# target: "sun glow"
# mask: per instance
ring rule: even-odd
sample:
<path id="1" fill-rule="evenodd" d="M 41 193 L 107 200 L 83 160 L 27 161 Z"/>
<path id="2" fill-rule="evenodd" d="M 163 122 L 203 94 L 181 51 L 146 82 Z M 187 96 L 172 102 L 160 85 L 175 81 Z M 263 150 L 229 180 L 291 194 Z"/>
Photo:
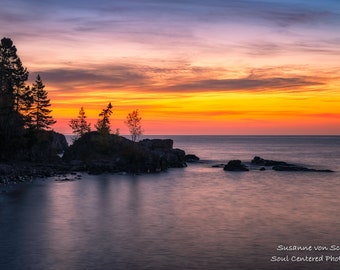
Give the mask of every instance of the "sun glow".
<path id="1" fill-rule="evenodd" d="M 145 133 L 150 134 L 340 134 L 340 73 L 339 32 L 340 18 L 338 4 L 334 2 L 294 1 L 284 1 L 279 3 L 250 1 L 246 6 L 242 1 L 214 1 L 210 3 L 146 1 L 142 4 L 135 1 L 104 1 L 82 4 L 61 2 L 57 4 L 46 3 L 41 7 L 49 16 L 37 19 L 33 5 L 26 5 L 24 9 L 13 1 L 6 0 L 9 8 L 0 9 L 0 25 L 4 28 L 3 35 L 10 37 L 14 41 L 21 59 L 30 72 L 30 79 L 34 80 L 37 74 L 41 75 L 51 100 L 54 118 L 59 122 L 53 127 L 57 131 L 69 133 L 68 120 L 76 117 L 82 105 L 93 126 L 101 110 L 111 101 L 113 106 L 112 127 L 128 133 L 124 121 L 128 113 L 136 109 L 141 113 Z M 21 16 L 26 13 L 22 20 L 15 20 L 14 11 Z"/>

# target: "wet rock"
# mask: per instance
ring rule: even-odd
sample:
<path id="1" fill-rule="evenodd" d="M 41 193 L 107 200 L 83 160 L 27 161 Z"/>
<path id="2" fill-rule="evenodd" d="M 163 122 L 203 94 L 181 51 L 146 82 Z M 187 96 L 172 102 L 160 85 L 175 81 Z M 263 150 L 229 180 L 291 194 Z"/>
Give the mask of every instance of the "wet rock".
<path id="1" fill-rule="evenodd" d="M 227 165 L 224 166 L 224 170 L 227 171 L 249 171 L 249 169 L 240 161 L 242 160 L 233 160 L 229 161 Z"/>
<path id="2" fill-rule="evenodd" d="M 251 164 L 255 165 L 262 166 L 272 167 L 273 170 L 278 171 L 289 171 L 312 172 L 333 172 L 332 170 L 318 169 L 314 169 L 294 164 L 288 163 L 283 161 L 267 160 L 262 158 L 258 156 L 255 156 L 251 162 Z M 264 170 L 267 168 L 263 167 L 259 170 Z"/>
<path id="3" fill-rule="evenodd" d="M 189 163 L 192 163 L 197 162 L 201 159 L 200 158 L 193 154 L 188 154 L 186 155 L 185 156 L 185 161 Z"/>
<path id="4" fill-rule="evenodd" d="M 268 160 L 262 158 L 258 156 L 256 156 L 252 159 L 251 164 L 255 165 L 264 166 L 268 166 L 285 165 L 291 165 L 287 163 L 282 161 Z"/>
<path id="5" fill-rule="evenodd" d="M 328 170 L 320 169 L 322 170 L 317 169 L 313 169 L 301 166 L 295 165 L 279 165 L 277 166 L 273 166 L 272 169 L 276 171 L 282 171 L 305 172 L 333 172 L 332 170 Z"/>
<path id="6" fill-rule="evenodd" d="M 166 152 L 164 156 L 170 168 L 182 168 L 187 166 L 185 160 L 185 151 L 184 151 L 180 149 L 173 149 L 171 150 Z"/>
<path id="7" fill-rule="evenodd" d="M 9 164 L 0 164 L 0 183 L 7 184 L 11 183 L 30 182 L 35 178 L 41 178 L 53 176 L 57 175 L 64 172 L 68 172 L 68 167 L 58 164 L 47 164 L 27 162 L 14 162 L 14 161 Z"/>
<path id="8" fill-rule="evenodd" d="M 216 164 L 211 166 L 214 168 L 223 168 L 227 165 L 225 164 Z"/>

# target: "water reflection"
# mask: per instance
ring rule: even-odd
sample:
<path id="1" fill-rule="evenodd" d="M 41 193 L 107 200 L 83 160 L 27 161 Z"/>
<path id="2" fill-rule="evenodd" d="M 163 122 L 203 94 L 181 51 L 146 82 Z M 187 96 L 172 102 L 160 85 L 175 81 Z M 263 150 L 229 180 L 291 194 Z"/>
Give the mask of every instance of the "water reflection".
<path id="1" fill-rule="evenodd" d="M 84 175 L 81 181 L 60 183 L 52 181 L 23 187 L 15 193 L 2 198 L 0 214 L 1 242 L 0 252 L 7 255 L 0 258 L 0 269 L 26 269 L 30 270 L 75 269 L 214 269 L 254 269 L 254 265 L 259 269 L 298 269 L 295 264 L 275 265 L 268 263 L 278 244 L 315 245 L 338 244 L 340 223 L 337 213 L 337 207 L 329 207 L 339 203 L 338 194 L 337 175 L 330 176 L 322 182 L 317 175 L 278 174 L 274 172 L 251 172 L 244 174 L 230 174 L 223 171 L 198 165 L 158 175 L 129 176 L 111 175 L 92 176 Z M 312 265 L 300 264 L 300 269 L 323 269 L 330 265 Z"/>

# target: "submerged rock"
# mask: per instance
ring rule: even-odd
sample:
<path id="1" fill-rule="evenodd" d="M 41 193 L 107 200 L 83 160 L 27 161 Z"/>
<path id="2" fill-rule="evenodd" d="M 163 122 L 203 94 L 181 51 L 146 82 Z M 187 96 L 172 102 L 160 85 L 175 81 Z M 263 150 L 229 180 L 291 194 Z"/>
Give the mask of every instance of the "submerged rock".
<path id="1" fill-rule="evenodd" d="M 223 168 L 227 165 L 225 164 L 215 164 L 210 167 L 214 168 Z"/>
<path id="2" fill-rule="evenodd" d="M 249 169 L 240 161 L 242 160 L 233 160 L 229 161 L 227 165 L 224 166 L 224 170 L 227 171 L 249 171 Z"/>
<path id="3" fill-rule="evenodd" d="M 273 166 L 272 169 L 276 171 L 289 171 L 312 172 L 333 172 L 332 170 L 328 170 L 320 169 L 322 170 L 317 169 L 313 169 L 301 166 L 295 165 L 279 165 L 277 166 Z"/>

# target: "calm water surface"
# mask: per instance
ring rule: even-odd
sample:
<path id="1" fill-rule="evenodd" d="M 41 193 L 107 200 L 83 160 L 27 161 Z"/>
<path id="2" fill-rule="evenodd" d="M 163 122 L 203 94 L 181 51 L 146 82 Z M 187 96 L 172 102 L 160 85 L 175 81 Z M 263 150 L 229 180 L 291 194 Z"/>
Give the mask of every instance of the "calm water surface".
<path id="1" fill-rule="evenodd" d="M 150 175 L 106 175 L 94 176 L 83 174 L 81 180 L 70 182 L 57 182 L 52 179 L 38 180 L 33 183 L 5 188 L 10 192 L 0 194 L 0 270 L 99 269 L 213 269 L 340 269 L 340 262 L 326 262 L 326 256 L 340 257 L 340 251 L 294 252 L 276 250 L 279 245 L 322 246 L 340 246 L 339 194 L 340 190 L 340 137 L 204 137 L 171 136 L 175 141 L 175 146 L 200 156 L 205 162 L 191 165 L 184 169 L 172 169 L 165 173 Z M 212 164 L 223 163 L 235 157 L 249 162 L 254 155 L 306 165 L 315 168 L 335 169 L 336 173 L 324 173 L 257 171 L 242 173 L 225 172 L 220 168 L 211 168 Z M 323 257 L 324 262 L 270 262 L 272 256 Z"/>

